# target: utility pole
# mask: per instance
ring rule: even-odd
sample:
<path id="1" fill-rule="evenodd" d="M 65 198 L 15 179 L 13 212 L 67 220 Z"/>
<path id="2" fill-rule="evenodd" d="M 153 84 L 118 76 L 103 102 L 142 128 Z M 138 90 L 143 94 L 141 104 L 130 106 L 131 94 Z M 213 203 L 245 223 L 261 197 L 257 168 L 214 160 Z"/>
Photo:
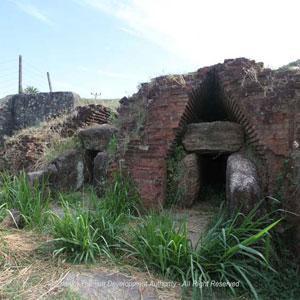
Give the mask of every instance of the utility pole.
<path id="1" fill-rule="evenodd" d="M 23 93 L 22 84 L 22 57 L 23 56 L 19 55 L 19 94 L 22 94 Z"/>
<path id="2" fill-rule="evenodd" d="M 96 93 L 98 92 L 95 93 L 91 92 L 91 95 L 95 96 L 95 101 L 99 95 L 100 98 L 101 94 L 102 93 Z"/>
<path id="3" fill-rule="evenodd" d="M 52 88 L 50 76 L 49 72 L 47 72 L 47 76 L 48 80 L 49 88 L 50 93 L 52 93 Z"/>

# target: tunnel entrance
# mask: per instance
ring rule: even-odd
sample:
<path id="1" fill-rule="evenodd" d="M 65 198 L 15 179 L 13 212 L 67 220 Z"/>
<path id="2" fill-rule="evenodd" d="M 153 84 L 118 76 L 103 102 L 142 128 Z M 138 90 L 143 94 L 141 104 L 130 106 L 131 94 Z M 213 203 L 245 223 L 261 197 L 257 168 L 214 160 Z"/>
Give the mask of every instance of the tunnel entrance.
<path id="1" fill-rule="evenodd" d="M 194 116 L 190 122 L 191 123 L 205 122 L 224 121 L 228 121 L 229 117 L 227 114 L 223 100 L 224 95 L 222 94 L 220 86 L 215 72 L 212 71 L 207 74 L 206 80 L 201 84 L 201 87 L 193 91 L 193 92 L 190 96 L 193 104 Z"/>
<path id="2" fill-rule="evenodd" d="M 193 105 L 195 113 L 189 123 L 215 122 L 218 121 L 229 121 L 230 119 L 225 108 L 224 101 L 224 94 L 222 93 L 216 73 L 212 70 L 207 75 L 200 88 L 196 89 L 191 95 L 191 101 Z M 200 190 L 195 204 L 198 204 L 204 201 L 209 201 L 211 197 L 220 198 L 220 202 L 225 200 L 226 170 L 227 161 L 229 154 L 224 154 L 216 152 L 217 153 L 205 154 L 198 154 L 200 163 L 199 165 L 201 177 Z"/>
<path id="3" fill-rule="evenodd" d="M 239 150 L 239 147 L 227 149 L 226 147 L 231 145 L 231 139 L 237 138 L 243 140 L 243 131 L 240 125 L 230 122 L 230 117 L 225 107 L 224 94 L 221 88 L 215 71 L 211 70 L 206 76 L 200 87 L 192 91 L 190 95 L 190 100 L 184 114 L 185 125 L 185 129 L 177 145 L 186 151 L 187 156 L 194 154 L 188 159 L 180 157 L 184 167 L 182 178 L 176 183 L 179 189 L 181 185 L 180 180 L 187 183 L 186 189 L 187 195 L 183 196 L 181 202 L 184 207 L 186 202 L 188 207 L 191 203 L 200 204 L 206 200 L 210 201 L 212 197 L 219 198 L 219 203 L 225 200 L 226 172 L 227 160 L 230 154 Z M 170 182 L 177 176 L 172 169 L 168 174 L 168 190 L 170 187 Z M 198 167 L 195 167 L 196 162 L 195 157 L 196 153 Z M 236 126 L 240 130 L 240 134 L 236 134 L 237 131 Z M 202 132 L 199 136 L 197 129 Z M 191 197 L 195 200 L 190 201 Z M 237 143 L 241 145 L 242 141 Z M 174 161 L 174 155 L 171 159 Z M 197 188 L 194 187 L 198 184 Z"/>
<path id="4" fill-rule="evenodd" d="M 202 203 L 200 202 L 213 201 L 218 201 L 219 203 L 225 200 L 226 178 L 226 172 L 227 160 L 229 155 L 199 155 L 200 162 L 199 166 L 199 170 L 201 174 L 200 181 L 200 188 L 198 196 L 194 204 L 197 205 Z"/>
<path id="5" fill-rule="evenodd" d="M 201 163 L 200 164 L 200 168 L 202 168 L 202 173 L 203 186 L 224 185 L 225 185 L 226 181 L 226 167 L 228 155 L 221 155 L 217 156 L 211 155 L 201 155 L 200 159 Z"/>

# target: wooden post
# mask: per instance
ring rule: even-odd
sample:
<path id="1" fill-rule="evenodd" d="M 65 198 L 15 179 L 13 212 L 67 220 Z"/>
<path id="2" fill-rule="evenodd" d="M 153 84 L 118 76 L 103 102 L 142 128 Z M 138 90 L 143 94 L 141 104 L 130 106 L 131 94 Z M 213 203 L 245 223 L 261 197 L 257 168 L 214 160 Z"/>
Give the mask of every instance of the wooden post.
<path id="1" fill-rule="evenodd" d="M 22 94 L 23 93 L 22 84 L 22 57 L 23 56 L 19 55 L 19 94 Z"/>
<path id="2" fill-rule="evenodd" d="M 49 88 L 50 93 L 52 93 L 52 88 L 50 76 L 49 72 L 47 72 L 47 76 L 48 80 Z"/>

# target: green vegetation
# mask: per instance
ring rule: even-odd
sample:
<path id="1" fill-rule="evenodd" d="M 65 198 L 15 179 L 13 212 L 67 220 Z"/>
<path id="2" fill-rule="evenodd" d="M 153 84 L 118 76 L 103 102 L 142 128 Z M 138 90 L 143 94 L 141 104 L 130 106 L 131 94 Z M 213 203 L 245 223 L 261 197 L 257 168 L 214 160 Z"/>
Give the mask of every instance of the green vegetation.
<path id="1" fill-rule="evenodd" d="M 230 220 L 222 209 L 217 216 L 215 222 L 207 232 L 200 239 L 197 246 L 194 251 L 189 268 L 187 272 L 187 279 L 198 282 L 206 281 L 210 283 L 214 281 L 219 282 L 239 282 L 239 293 L 250 291 L 256 300 L 258 298 L 257 291 L 254 286 L 255 281 L 259 280 L 262 285 L 265 279 L 261 274 L 261 270 L 268 270 L 268 272 L 275 272 L 269 263 L 270 251 L 270 236 L 269 231 L 281 221 L 281 219 L 272 222 L 271 213 L 258 218 L 258 204 L 249 214 L 248 216 L 244 216 L 237 211 Z M 193 289 L 193 298 L 197 299 L 203 298 L 204 294 L 202 289 Z M 229 286 L 230 291 L 233 295 L 237 294 L 235 289 Z M 209 290 L 212 292 L 211 284 L 209 284 Z"/>
<path id="2" fill-rule="evenodd" d="M 122 226 L 132 218 L 139 213 L 138 205 L 140 200 L 131 180 L 125 177 L 121 171 L 114 175 L 114 182 L 108 183 L 103 197 L 99 199 L 93 190 L 89 190 L 88 194 L 90 201 L 87 207 L 74 206 L 70 207 L 69 203 L 64 199 L 62 193 L 60 197 L 63 209 L 63 216 L 61 217 L 52 213 L 53 229 L 54 239 L 50 242 L 54 242 L 54 257 L 62 253 L 67 254 L 68 259 L 76 263 L 96 261 L 96 257 L 104 253 L 110 256 L 110 252 L 114 247 L 116 237 L 123 230 Z"/>
<path id="3" fill-rule="evenodd" d="M 39 93 L 39 91 L 36 87 L 32 86 L 27 86 L 24 90 L 23 92 L 26 94 L 35 94 Z"/>
<path id="4" fill-rule="evenodd" d="M 184 276 L 183 273 L 189 263 L 192 246 L 187 234 L 187 228 L 186 223 L 179 224 L 173 220 L 172 215 L 168 214 L 151 212 L 150 215 L 143 218 L 138 221 L 135 227 L 130 228 L 127 239 L 120 239 L 121 244 L 125 244 L 123 250 L 128 256 L 137 258 L 137 264 L 141 266 L 146 265 L 149 269 L 160 273 L 164 276 L 173 280 L 180 279 Z"/>
<path id="5" fill-rule="evenodd" d="M 98 229 L 95 229 L 92 225 L 92 215 L 89 211 L 79 210 L 71 210 L 67 202 L 63 202 L 63 217 L 54 214 L 52 215 L 54 227 L 53 232 L 54 236 L 54 240 L 51 241 L 55 243 L 54 257 L 64 252 L 68 255 L 68 259 L 75 263 L 88 262 L 91 260 L 95 262 L 95 256 L 101 254 L 100 248 L 97 242 L 97 237 Z"/>
<path id="6" fill-rule="evenodd" d="M 185 223 L 176 223 L 169 214 L 160 214 L 152 213 L 140 221 L 136 226 L 129 231 L 128 240 L 120 239 L 125 246 L 124 250 L 129 257 L 134 257 L 139 265 L 143 262 L 150 270 L 158 272 L 168 279 L 180 280 L 187 285 L 194 283 L 192 294 L 192 299 L 206 299 L 207 294 L 214 295 L 213 282 L 239 282 L 239 293 L 232 287 L 228 286 L 228 292 L 234 295 L 251 292 L 255 299 L 259 299 L 253 282 L 260 280 L 261 284 L 265 279 L 260 275 L 261 271 L 275 272 L 269 264 L 270 250 L 270 236 L 269 231 L 280 222 L 280 219 L 272 222 L 270 220 L 270 214 L 257 218 L 258 206 L 246 217 L 237 211 L 230 220 L 225 212 L 221 209 L 210 229 L 200 238 L 198 244 L 193 248 L 187 234 L 187 228 Z M 207 286 L 200 287 L 204 281 Z"/>
<path id="7" fill-rule="evenodd" d="M 50 145 L 44 149 L 43 156 L 41 157 L 40 164 L 45 165 L 69 150 L 78 149 L 76 150 L 81 151 L 82 148 L 81 143 L 76 135 L 71 136 L 73 137 L 68 137 L 64 138 L 60 136 L 54 136 L 53 140 L 52 140 Z"/>
<path id="8" fill-rule="evenodd" d="M 174 153 L 169 159 L 168 162 L 168 170 L 167 187 L 166 204 L 169 206 L 175 205 L 179 203 L 182 196 L 186 192 L 186 188 L 179 184 L 182 182 L 183 178 L 183 160 L 184 158 L 187 154 L 183 148 L 182 146 L 176 146 Z"/>
<path id="9" fill-rule="evenodd" d="M 246 217 L 237 211 L 231 219 L 221 207 L 206 232 L 201 235 L 196 245 L 191 243 L 186 222 L 175 218 L 172 213 L 161 210 L 145 214 L 141 210 L 138 192 L 132 180 L 124 174 L 121 168 L 108 183 L 100 199 L 93 188 L 86 189 L 83 195 L 77 192 L 66 194 L 57 194 L 55 203 L 62 206 L 62 213 L 49 212 L 49 202 L 52 196 L 44 183 L 35 183 L 33 187 L 29 187 L 26 176 L 12 177 L 5 173 L 1 174 L 0 183 L 0 215 L 4 215 L 6 209 L 19 209 L 27 227 L 47 230 L 53 237 L 46 244 L 55 257 L 65 258 L 74 263 L 84 263 L 97 262 L 100 257 L 107 256 L 115 262 L 124 262 L 144 268 L 169 280 L 174 280 L 183 284 L 185 296 L 195 299 L 208 299 L 219 293 L 213 282 L 238 282 L 238 287 L 228 286 L 222 290 L 228 298 L 243 295 L 257 299 L 296 299 L 300 281 L 295 272 L 295 266 L 289 265 L 289 270 L 281 264 L 281 259 L 275 252 L 273 228 L 282 220 L 275 214 L 269 213 L 263 216 L 258 213 L 259 204 Z M 185 155 L 179 147 L 175 156 L 179 161 Z M 208 197 L 215 197 L 212 192 L 208 191 Z M 295 287 L 291 284 L 289 280 L 295 280 Z M 68 299 L 63 293 L 60 299 Z M 169 164 L 175 166 L 175 159 Z M 289 287 L 284 289 L 284 283 Z M 280 274 L 274 270 L 281 270 Z"/>
<path id="10" fill-rule="evenodd" d="M 0 174 L 0 205 L 3 209 L 4 205 L 7 210 L 16 209 L 20 212 L 22 216 L 22 220 L 25 226 L 34 227 L 41 229 L 47 223 L 49 215 L 49 207 L 51 196 L 49 191 L 47 188 L 46 182 L 34 182 L 32 187 L 29 186 L 27 177 L 25 173 L 23 173 L 19 176 L 15 176 L 11 177 L 8 173 L 5 172 Z"/>
<path id="11" fill-rule="evenodd" d="M 118 148 L 118 136 L 115 134 L 110 140 L 108 144 L 107 149 L 108 156 L 110 161 L 114 161 L 116 157 Z"/>

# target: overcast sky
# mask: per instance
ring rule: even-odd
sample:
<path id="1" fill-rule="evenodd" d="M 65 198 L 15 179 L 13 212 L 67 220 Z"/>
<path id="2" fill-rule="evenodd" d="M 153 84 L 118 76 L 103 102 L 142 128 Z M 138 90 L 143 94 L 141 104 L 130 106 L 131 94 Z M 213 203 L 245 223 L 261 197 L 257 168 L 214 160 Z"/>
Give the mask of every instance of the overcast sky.
<path id="1" fill-rule="evenodd" d="M 23 54 L 23 69 L 24 87 L 30 85 L 38 87 L 42 91 L 47 91 L 46 71 L 50 72 L 54 91 L 68 90 L 75 91 L 83 97 L 90 97 L 91 92 L 102 92 L 102 98 L 120 97 L 134 93 L 138 84 L 156 76 L 173 73 L 182 73 L 194 71 L 201 67 L 218 63 L 227 58 L 244 57 L 264 62 L 266 66 L 275 68 L 300 58 L 299 18 L 300 6 L 299 0 L 163 0 L 0 0 L 0 35 L 1 39 L 0 54 L 0 96 L 17 92 L 18 55 Z"/>

